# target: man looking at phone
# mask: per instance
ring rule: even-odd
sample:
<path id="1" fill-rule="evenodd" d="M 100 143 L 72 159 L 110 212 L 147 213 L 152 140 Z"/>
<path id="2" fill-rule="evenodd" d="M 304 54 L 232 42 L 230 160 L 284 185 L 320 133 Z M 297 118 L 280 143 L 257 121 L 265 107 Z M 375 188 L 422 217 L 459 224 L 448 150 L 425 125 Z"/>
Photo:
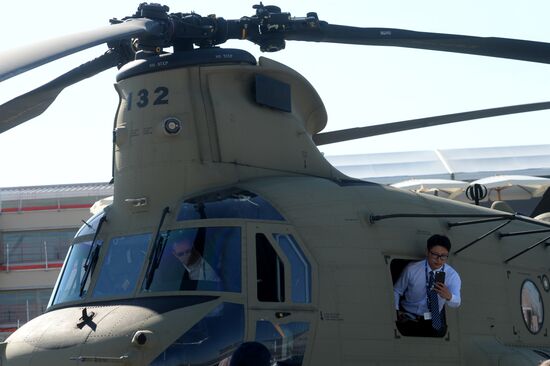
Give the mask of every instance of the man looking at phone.
<path id="1" fill-rule="evenodd" d="M 443 310 L 445 305 L 457 308 L 461 302 L 460 292 L 461 286 L 461 280 L 458 274 L 447 262 L 451 246 L 450 240 L 444 235 L 433 235 L 427 240 L 426 259 L 421 261 L 410 263 L 403 271 L 394 286 L 395 305 L 397 312 L 397 326 L 402 335 L 443 337 L 446 332 L 445 318 Z"/>

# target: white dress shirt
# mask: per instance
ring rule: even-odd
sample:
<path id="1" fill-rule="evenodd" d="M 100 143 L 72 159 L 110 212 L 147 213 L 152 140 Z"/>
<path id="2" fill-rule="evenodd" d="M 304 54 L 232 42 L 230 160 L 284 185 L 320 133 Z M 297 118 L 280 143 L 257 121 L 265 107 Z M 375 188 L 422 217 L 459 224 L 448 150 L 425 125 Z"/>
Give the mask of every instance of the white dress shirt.
<path id="1" fill-rule="evenodd" d="M 396 310 L 400 310 L 400 299 L 401 301 L 401 306 L 405 311 L 422 317 L 429 310 L 427 302 L 427 281 L 429 277 L 429 272 L 432 271 L 426 260 L 410 263 L 403 271 L 400 277 L 394 286 L 394 290 L 395 306 Z M 445 284 L 453 296 L 447 301 L 438 295 L 439 311 L 441 312 L 445 304 L 451 307 L 458 307 L 461 302 L 460 292 L 461 286 L 461 279 L 457 272 L 449 265 L 446 264 L 440 268 L 433 270 L 434 272 L 445 271 Z"/>
<path id="2" fill-rule="evenodd" d="M 199 280 L 214 281 L 219 282 L 220 280 L 214 269 L 202 258 L 199 258 L 195 263 L 188 266 L 184 265 L 185 269 L 189 272 L 189 280 Z"/>

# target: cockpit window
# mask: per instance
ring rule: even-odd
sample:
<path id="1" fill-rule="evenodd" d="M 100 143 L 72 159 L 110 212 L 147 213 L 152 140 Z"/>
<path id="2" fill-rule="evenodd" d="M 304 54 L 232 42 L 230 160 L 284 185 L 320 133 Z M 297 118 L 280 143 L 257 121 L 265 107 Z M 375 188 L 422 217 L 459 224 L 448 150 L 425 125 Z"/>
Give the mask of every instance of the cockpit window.
<path id="1" fill-rule="evenodd" d="M 60 279 L 56 287 L 53 292 L 54 296 L 53 301 L 50 303 L 54 305 L 66 302 L 80 299 L 82 281 L 86 272 L 85 265 L 91 251 L 92 242 L 90 241 L 74 244 L 72 245 L 67 256 Z M 96 240 L 96 245 L 100 245 L 102 243 Z"/>
<path id="2" fill-rule="evenodd" d="M 184 201 L 180 208 L 177 218 L 178 221 L 220 218 L 241 218 L 263 220 L 270 220 L 285 221 L 282 216 L 271 204 L 261 197 L 248 191 L 235 188 L 212 193 L 195 197 Z"/>
<path id="3" fill-rule="evenodd" d="M 93 292 L 93 298 L 117 295 L 123 295 L 131 293 L 134 289 L 143 264 L 151 234 L 143 234 L 113 238 L 109 244 L 108 251 L 103 262 L 97 283 Z"/>
<path id="4" fill-rule="evenodd" d="M 95 234 L 95 233 L 97 229 L 101 218 L 105 215 L 105 211 L 102 211 L 93 216 L 83 225 L 81 227 L 78 231 L 75 237 L 79 237 L 82 236 Z"/>
<path id="5" fill-rule="evenodd" d="M 160 239 L 161 253 L 158 265 L 152 264 L 154 271 L 150 271 L 149 286 L 147 286 L 148 279 L 146 278 L 143 285 L 144 291 L 171 291 L 188 290 L 241 292 L 241 235 L 239 227 L 200 227 L 175 230 L 162 233 Z"/>

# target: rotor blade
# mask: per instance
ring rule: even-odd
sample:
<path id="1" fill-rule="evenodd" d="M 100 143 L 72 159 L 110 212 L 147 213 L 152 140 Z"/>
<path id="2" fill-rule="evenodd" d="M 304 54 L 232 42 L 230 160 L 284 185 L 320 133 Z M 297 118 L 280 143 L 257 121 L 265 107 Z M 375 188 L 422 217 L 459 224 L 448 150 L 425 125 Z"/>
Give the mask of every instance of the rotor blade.
<path id="1" fill-rule="evenodd" d="M 33 45 L 17 50 L 8 51 L 0 53 L 0 82 L 17 75 L 55 60 L 74 53 L 103 43 L 136 37 L 144 33 L 153 34 L 160 34 L 162 30 L 162 23 L 152 20 L 144 18 L 132 19 L 125 22 L 101 27 L 93 30 L 65 36 Z"/>
<path id="2" fill-rule="evenodd" d="M 550 63 L 550 43 L 493 37 L 482 37 L 413 31 L 400 29 L 384 28 L 363 28 L 329 24 L 325 22 L 320 22 L 318 27 L 314 27 L 309 30 L 302 29 L 288 32 L 284 39 L 291 40 L 309 41 L 365 45 L 391 46 L 431 50 L 496 57 L 543 63 Z"/>
<path id="3" fill-rule="evenodd" d="M 117 65 L 119 58 L 118 54 L 110 50 L 103 55 L 70 71 L 51 81 L 27 93 L 17 97 L 7 102 L 0 106 L 0 134 L 43 113 L 53 102 L 64 88 Z"/>
<path id="4" fill-rule="evenodd" d="M 379 135 L 409 130 L 440 125 L 471 120 L 519 113 L 550 109 L 550 102 L 542 102 L 536 103 L 511 106 L 465 112 L 410 120 L 376 125 L 370 126 L 333 131 L 317 134 L 312 137 L 317 146 Z"/>

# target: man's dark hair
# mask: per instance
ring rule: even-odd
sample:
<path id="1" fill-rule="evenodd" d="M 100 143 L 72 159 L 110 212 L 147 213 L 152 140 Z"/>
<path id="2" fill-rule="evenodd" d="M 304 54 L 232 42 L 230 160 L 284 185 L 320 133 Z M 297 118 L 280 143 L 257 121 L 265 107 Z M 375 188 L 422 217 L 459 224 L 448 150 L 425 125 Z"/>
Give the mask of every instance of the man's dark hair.
<path id="1" fill-rule="evenodd" d="M 435 234 L 430 237 L 427 241 L 427 249 L 429 250 L 436 246 L 441 246 L 445 248 L 450 252 L 451 248 L 451 243 L 448 237 L 441 235 Z"/>

